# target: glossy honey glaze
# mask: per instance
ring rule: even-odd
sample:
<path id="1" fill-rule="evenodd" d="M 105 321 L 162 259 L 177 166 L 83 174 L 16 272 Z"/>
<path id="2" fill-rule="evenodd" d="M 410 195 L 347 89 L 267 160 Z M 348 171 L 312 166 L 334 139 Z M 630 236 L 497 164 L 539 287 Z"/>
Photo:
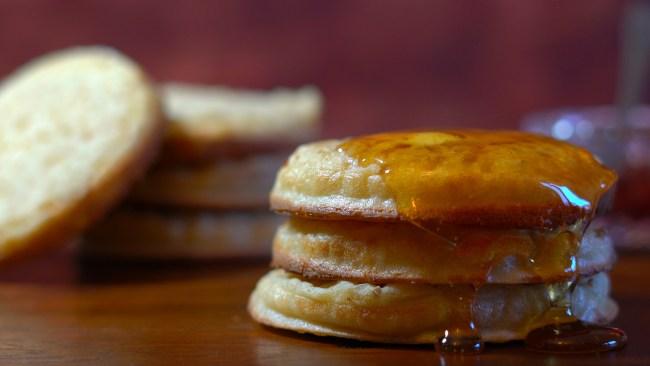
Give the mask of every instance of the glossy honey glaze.
<path id="1" fill-rule="evenodd" d="M 403 219 L 416 223 L 440 220 L 453 213 L 475 217 L 481 212 L 487 221 L 487 215 L 510 215 L 514 217 L 519 213 L 538 213 L 547 227 L 557 226 L 558 220 L 551 220 L 553 212 L 570 211 L 583 218 L 589 217 L 595 210 L 603 194 L 609 190 L 616 181 L 616 173 L 602 165 L 587 151 L 569 144 L 533 134 L 511 131 L 450 130 L 445 131 L 402 132 L 378 134 L 348 139 L 339 145 L 338 150 L 350 157 L 354 163 L 364 166 L 378 164 L 385 184 L 395 200 L 398 212 Z"/>
<path id="2" fill-rule="evenodd" d="M 525 340 L 527 349 L 538 352 L 557 353 L 594 353 L 611 351 L 623 348 L 627 342 L 627 335 L 622 329 L 582 322 L 574 316 L 571 305 L 571 297 L 576 284 L 574 280 L 546 284 L 546 296 L 551 306 L 539 317 L 528 319 L 527 327 L 532 330 L 528 334 Z M 472 305 L 480 288 L 464 286 L 456 287 L 452 286 L 450 290 L 455 291 L 457 300 L 453 315 L 436 346 L 437 351 L 445 353 L 481 353 L 484 349 L 484 345 L 474 319 L 474 311 L 481 311 Z"/>
<path id="3" fill-rule="evenodd" d="M 551 278 L 555 281 L 573 277 L 577 272 L 577 255 L 584 228 L 584 223 L 579 223 L 553 230 L 515 230 L 482 228 L 462 226 L 436 226 L 429 229 L 415 228 L 424 238 L 420 241 L 430 243 L 432 247 L 437 243 L 446 243 L 446 249 L 441 248 L 435 257 L 443 257 L 442 253 L 449 254 L 444 260 L 454 262 L 457 267 L 474 266 L 464 272 L 477 274 L 473 283 L 476 287 L 488 282 L 497 283 L 507 283 L 508 273 L 503 272 L 515 270 L 529 274 L 528 282 L 533 283 Z M 440 264 L 437 268 L 445 268 Z"/>
<path id="4" fill-rule="evenodd" d="M 576 248 L 561 252 L 559 257 L 566 256 L 567 262 L 572 264 L 566 269 L 572 278 L 565 281 L 550 283 L 546 285 L 546 295 L 551 307 L 540 317 L 536 319 L 530 319 L 530 326 L 532 330 L 525 339 L 526 347 L 532 351 L 552 353 L 594 353 L 612 351 L 622 349 L 627 343 L 627 335 L 623 330 L 616 328 L 583 322 L 576 318 L 572 310 L 571 297 L 575 288 L 577 276 L 576 259 Z M 456 316 L 453 317 L 437 344 L 437 350 L 444 353 L 479 353 L 483 351 L 484 344 L 480 337 L 479 330 L 476 326 L 474 311 L 478 311 L 472 305 L 481 285 L 474 285 L 471 290 L 466 287 L 457 290 Z"/>
<path id="5" fill-rule="evenodd" d="M 572 322 L 553 324 L 542 327 L 530 332 L 526 339 L 526 344 L 527 348 L 534 351 L 550 353 L 589 353 L 604 352 L 616 350 L 623 348 L 626 344 L 628 339 L 626 333 L 622 330 L 617 328 L 590 324 L 579 321 Z"/>

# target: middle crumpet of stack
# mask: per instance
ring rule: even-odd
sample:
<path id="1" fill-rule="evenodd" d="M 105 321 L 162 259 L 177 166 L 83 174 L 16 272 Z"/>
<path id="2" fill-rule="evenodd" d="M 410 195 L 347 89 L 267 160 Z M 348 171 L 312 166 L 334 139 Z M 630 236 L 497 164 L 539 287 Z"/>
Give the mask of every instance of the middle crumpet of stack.
<path id="1" fill-rule="evenodd" d="M 281 221 L 274 215 L 268 213 L 268 195 L 276 172 L 286 160 L 289 151 L 300 143 L 313 138 L 318 132 L 322 98 L 314 88 L 280 89 L 268 92 L 238 91 L 223 88 L 177 84 L 165 84 L 160 89 L 166 116 L 169 122 L 168 132 L 159 162 L 133 190 L 124 205 L 88 234 L 83 245 L 84 253 L 91 256 L 143 259 L 206 259 L 232 257 L 263 256 L 270 254 L 270 238 Z"/>
<path id="2" fill-rule="evenodd" d="M 253 318 L 263 324 L 305 333 L 391 343 L 435 343 L 447 338 L 497 342 L 524 339 L 530 331 L 549 325 L 581 320 L 601 324 L 611 321 L 617 314 L 617 305 L 609 296 L 609 279 L 607 273 L 615 260 L 611 241 L 602 229 L 588 226 L 604 194 L 614 185 L 617 176 L 584 150 L 549 138 L 517 132 L 456 131 L 390 133 L 307 144 L 298 148 L 279 172 L 271 196 L 272 210 L 292 216 L 277 232 L 274 240 L 272 265 L 276 268 L 260 280 L 247 305 Z"/>

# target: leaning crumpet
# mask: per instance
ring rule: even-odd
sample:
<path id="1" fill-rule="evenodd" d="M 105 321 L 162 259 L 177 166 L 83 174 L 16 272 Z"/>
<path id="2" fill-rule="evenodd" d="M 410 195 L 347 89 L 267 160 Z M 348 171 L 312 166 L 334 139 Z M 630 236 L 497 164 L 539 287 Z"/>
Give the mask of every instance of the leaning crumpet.
<path id="1" fill-rule="evenodd" d="M 0 86 L 0 201 L 0 262 L 65 243 L 79 234 L 92 222 L 98 218 L 124 194 L 135 178 L 142 174 L 156 153 L 163 126 L 157 96 L 146 76 L 137 64 L 115 50 L 104 47 L 79 47 L 52 53 L 36 59 L 9 76 Z"/>

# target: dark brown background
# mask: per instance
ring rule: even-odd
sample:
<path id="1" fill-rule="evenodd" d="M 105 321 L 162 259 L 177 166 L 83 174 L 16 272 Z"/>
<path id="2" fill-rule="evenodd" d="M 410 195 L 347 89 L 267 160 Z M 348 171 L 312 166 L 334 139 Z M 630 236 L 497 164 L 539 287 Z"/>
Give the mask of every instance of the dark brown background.
<path id="1" fill-rule="evenodd" d="M 464 0 L 424 1 L 190 1 L 122 0 L 100 1 L 27 1 L 0 1 L 0 75 L 4 75 L 28 59 L 47 51 L 71 45 L 102 43 L 117 47 L 141 62 L 156 78 L 267 88 L 277 85 L 295 86 L 310 83 L 321 87 L 328 101 L 325 132 L 326 136 L 338 136 L 378 130 L 439 126 L 516 127 L 522 115 L 533 110 L 559 106 L 609 103 L 613 100 L 617 64 L 618 24 L 624 2 L 613 0 L 533 1 L 503 0 L 481 1 Z"/>

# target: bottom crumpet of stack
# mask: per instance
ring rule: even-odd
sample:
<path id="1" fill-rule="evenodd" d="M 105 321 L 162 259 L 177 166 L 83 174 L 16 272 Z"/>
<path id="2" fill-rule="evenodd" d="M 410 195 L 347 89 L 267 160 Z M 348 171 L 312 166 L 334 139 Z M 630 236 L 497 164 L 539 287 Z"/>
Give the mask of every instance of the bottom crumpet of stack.
<path id="1" fill-rule="evenodd" d="M 486 285 L 476 289 L 470 285 L 427 285 L 395 284 L 377 285 L 344 281 L 329 281 L 309 280 L 277 268 L 261 279 L 249 302 L 249 311 L 256 321 L 270 326 L 323 336 L 333 336 L 368 341 L 394 343 L 436 343 L 450 324 L 454 324 L 457 319 L 468 319 L 468 307 L 459 306 L 459 296 L 473 296 L 472 313 L 482 341 L 501 342 L 525 338 L 529 331 L 555 322 L 550 299 L 551 295 L 557 296 L 558 289 L 567 289 L 566 283 L 513 285 Z M 578 319 L 594 323 L 607 323 L 617 315 L 618 307 L 609 296 L 610 283 L 607 274 L 599 273 L 592 276 L 581 278 L 572 293 L 573 312 Z"/>

